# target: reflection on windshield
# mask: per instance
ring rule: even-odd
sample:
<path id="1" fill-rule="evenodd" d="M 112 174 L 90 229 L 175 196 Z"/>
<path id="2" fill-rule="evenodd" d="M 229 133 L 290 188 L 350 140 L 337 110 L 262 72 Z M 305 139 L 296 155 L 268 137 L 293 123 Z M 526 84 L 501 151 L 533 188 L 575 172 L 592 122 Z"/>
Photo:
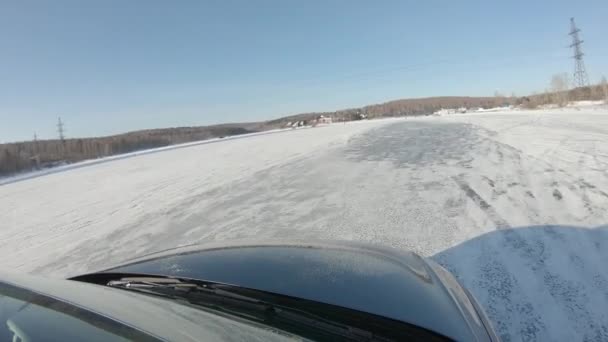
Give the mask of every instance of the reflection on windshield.
<path id="1" fill-rule="evenodd" d="M 157 341 L 157 339 L 132 328 L 121 324 L 105 317 L 66 303 L 32 292 L 9 285 L 0 283 L 0 322 L 5 323 L 0 326 L 0 340 L 5 341 L 76 341 L 84 338 L 88 341 L 127 341 L 131 340 L 144 341 Z"/>

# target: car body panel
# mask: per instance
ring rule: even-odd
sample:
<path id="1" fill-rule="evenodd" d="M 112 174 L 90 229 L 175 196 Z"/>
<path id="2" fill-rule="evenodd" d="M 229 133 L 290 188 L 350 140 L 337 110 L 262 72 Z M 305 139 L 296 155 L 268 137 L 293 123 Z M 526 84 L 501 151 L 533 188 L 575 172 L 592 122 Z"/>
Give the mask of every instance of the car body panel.
<path id="1" fill-rule="evenodd" d="M 425 259 L 428 265 L 432 268 L 434 272 L 440 279 L 461 310 L 462 314 L 466 317 L 468 322 L 474 322 L 474 326 L 482 325 L 486 327 L 486 331 L 491 341 L 499 341 L 498 336 L 494 330 L 485 312 L 470 292 L 458 282 L 456 278 L 451 273 L 435 262 L 429 259 Z M 461 300 L 466 297 L 470 300 Z"/>
<path id="2" fill-rule="evenodd" d="M 489 339 L 488 333 L 469 297 L 456 281 L 438 265 L 431 265 L 414 253 L 353 243 L 268 242 L 256 243 L 239 242 L 237 243 L 185 247 L 151 255 L 105 271 L 115 272 L 168 275 L 231 284 L 340 306 L 386 317 L 420 326 L 457 340 L 466 341 L 485 341 Z"/>

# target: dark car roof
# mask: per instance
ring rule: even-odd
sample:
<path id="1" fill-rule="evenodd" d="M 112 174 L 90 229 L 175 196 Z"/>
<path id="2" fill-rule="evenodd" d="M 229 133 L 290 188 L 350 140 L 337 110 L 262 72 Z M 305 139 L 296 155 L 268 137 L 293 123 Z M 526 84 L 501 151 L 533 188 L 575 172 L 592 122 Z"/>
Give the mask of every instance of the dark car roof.
<path id="1" fill-rule="evenodd" d="M 159 274 L 206 280 L 236 285 L 331 304 L 375 314 L 420 326 L 457 340 L 470 341 L 487 339 L 487 334 L 464 293 L 458 293 L 460 288 L 455 282 L 446 286 L 426 261 L 415 254 L 389 249 L 341 243 L 278 243 L 261 243 L 197 246 L 175 249 L 145 257 L 106 271 L 113 272 Z"/>

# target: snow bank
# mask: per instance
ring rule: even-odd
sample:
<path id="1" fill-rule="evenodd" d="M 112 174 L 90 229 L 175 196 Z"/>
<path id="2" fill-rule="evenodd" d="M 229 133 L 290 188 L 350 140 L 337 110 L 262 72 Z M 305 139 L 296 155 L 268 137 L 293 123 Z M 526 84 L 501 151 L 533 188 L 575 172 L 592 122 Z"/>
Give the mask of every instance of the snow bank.
<path id="1" fill-rule="evenodd" d="M 232 136 L 228 136 L 223 138 L 215 138 L 204 140 L 172 145 L 156 148 L 148 149 L 105 157 L 87 160 L 36 171 L 22 173 L 17 175 L 6 177 L 0 177 L 0 186 L 2 185 L 29 179 L 65 171 L 98 164 L 127 158 L 176 149 L 205 144 L 214 143 L 226 140 L 240 139 L 254 136 L 278 133 L 292 130 L 292 128 L 288 129 L 278 129 Z M 298 127 L 297 129 L 311 128 L 307 126 L 305 127 Z"/>

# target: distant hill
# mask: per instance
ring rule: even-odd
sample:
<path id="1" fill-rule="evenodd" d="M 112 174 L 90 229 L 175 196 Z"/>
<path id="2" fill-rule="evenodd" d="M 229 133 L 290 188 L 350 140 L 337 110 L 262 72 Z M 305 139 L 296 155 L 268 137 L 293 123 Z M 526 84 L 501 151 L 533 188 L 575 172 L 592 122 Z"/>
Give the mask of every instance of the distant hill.
<path id="1" fill-rule="evenodd" d="M 511 104 L 516 102 L 516 98 L 496 97 L 468 97 L 446 96 L 444 97 L 436 97 L 395 100 L 380 104 L 369 105 L 363 107 L 340 110 L 332 112 L 321 112 L 305 113 L 283 117 L 278 119 L 267 121 L 266 124 L 273 125 L 280 125 L 288 122 L 301 121 L 308 121 L 316 118 L 322 115 L 331 117 L 336 121 L 347 121 L 359 119 L 359 114 L 363 114 L 370 118 L 423 115 L 432 113 L 443 108 L 458 108 L 462 107 L 469 108 L 486 108 L 495 107 L 507 103 Z"/>
<path id="2" fill-rule="evenodd" d="M 208 126 L 152 129 L 129 132 L 112 136 L 57 140 L 45 140 L 0 144 L 0 177 L 36 169 L 50 167 L 62 163 L 69 163 L 147 149 L 194 141 L 249 133 L 284 127 L 290 122 L 315 120 L 321 115 L 331 117 L 336 121 L 360 120 L 362 114 L 369 118 L 424 115 L 429 114 L 443 108 L 486 108 L 500 106 L 506 104 L 517 104 L 524 105 L 537 102 L 541 95 L 516 98 L 500 97 L 472 97 L 450 96 L 398 100 L 356 108 L 345 109 L 331 112 L 304 113 L 261 122 L 239 123 L 232 123 Z"/>
<path id="3" fill-rule="evenodd" d="M 399 100 L 357 108 L 346 109 L 333 112 L 305 113 L 262 122 L 220 124 L 209 126 L 168 128 L 141 130 L 111 136 L 57 140 L 45 140 L 0 144 L 0 177 L 30 170 L 51 167 L 63 163 L 69 163 L 147 149 L 194 141 L 256 132 L 283 127 L 289 122 L 314 120 L 321 115 L 328 116 L 338 121 L 358 120 L 363 113 L 370 118 L 429 114 L 441 108 L 496 106 L 501 101 L 493 97 L 433 97 L 429 98 Z"/>

